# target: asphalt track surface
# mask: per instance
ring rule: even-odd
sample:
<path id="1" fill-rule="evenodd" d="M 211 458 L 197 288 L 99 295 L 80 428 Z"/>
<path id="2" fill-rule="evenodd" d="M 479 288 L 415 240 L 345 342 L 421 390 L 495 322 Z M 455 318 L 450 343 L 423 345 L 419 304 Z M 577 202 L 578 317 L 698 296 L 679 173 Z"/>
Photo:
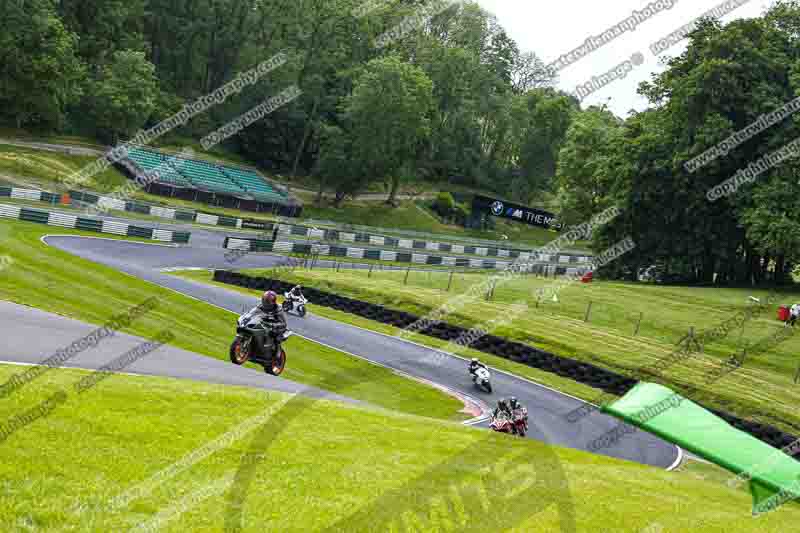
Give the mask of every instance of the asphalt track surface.
<path id="1" fill-rule="evenodd" d="M 168 345 L 162 345 L 122 370 L 126 373 L 181 378 L 221 384 L 244 386 L 288 393 L 297 393 L 315 398 L 351 402 L 357 402 L 343 396 L 272 376 L 266 381 L 263 372 L 185 351 Z M 25 364 L 36 364 L 96 330 L 97 326 L 8 302 L 0 301 L 0 334 L 3 338 L 1 360 Z M 89 347 L 64 363 L 63 367 L 93 370 L 99 369 L 147 341 L 124 333 L 116 333 L 111 337 L 103 339 L 95 346 Z"/>
<path id="2" fill-rule="evenodd" d="M 529 437 L 555 445 L 585 450 L 590 442 L 618 425 L 617 419 L 596 411 L 574 423 L 567 422 L 565 415 L 585 402 L 524 379 L 492 369 L 493 395 L 476 389 L 468 375 L 464 359 L 394 337 L 366 330 L 314 315 L 313 306 L 305 318 L 287 316 L 289 328 L 299 335 L 396 370 L 443 386 L 491 405 L 500 397 L 516 396 L 528 409 L 532 422 Z M 172 276 L 161 270 L 181 268 L 232 268 L 224 256 L 225 250 L 220 248 L 222 237 L 219 233 L 193 230 L 190 246 L 161 245 L 100 238 L 52 235 L 42 238 L 46 244 L 236 313 L 241 313 L 256 306 L 258 299 L 234 291 Z M 187 353 L 170 349 L 155 357 L 148 356 L 140 362 L 146 366 L 143 373 L 269 388 L 283 387 L 307 390 L 321 398 L 325 393 L 253 370 Z M 679 448 L 646 432 L 636 431 L 597 453 L 663 468 L 673 468 L 680 460 L 683 454 Z M 235 268 L 263 268 L 286 264 L 290 260 L 282 256 L 250 253 L 235 261 Z M 17 345 L 16 351 L 3 351 L 23 362 L 37 362 L 50 354 L 54 345 Z M 0 336 L 17 340 L 24 329 L 15 318 L 2 314 L 5 307 L 0 306 Z M 99 363 L 88 354 L 76 357 L 72 364 L 95 369 Z M 27 317 L 31 329 L 35 314 L 33 310 Z M 121 353 L 118 349 L 105 359 L 111 359 Z M 232 316 L 231 337 L 234 333 L 235 323 Z M 78 338 L 69 331 L 70 342 Z M 488 427 L 488 421 L 482 420 L 479 425 Z M 30 330 L 32 337 L 42 336 Z M 291 352 L 286 363 L 291 366 Z M 128 371 L 138 371 L 134 364 Z"/>

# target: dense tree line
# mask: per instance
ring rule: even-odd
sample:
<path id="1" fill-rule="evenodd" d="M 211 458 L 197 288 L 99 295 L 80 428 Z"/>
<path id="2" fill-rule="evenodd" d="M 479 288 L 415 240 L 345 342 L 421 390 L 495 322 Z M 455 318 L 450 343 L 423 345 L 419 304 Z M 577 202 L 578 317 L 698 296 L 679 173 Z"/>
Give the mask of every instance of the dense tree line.
<path id="1" fill-rule="evenodd" d="M 534 53 L 523 53 L 493 17 L 472 2 L 450 4 L 437 0 L 83 0 L 0 0 L 4 31 L 0 36 L 0 120 L 21 127 L 88 132 L 110 143 L 126 139 L 279 52 L 287 53 L 289 61 L 237 96 L 194 118 L 176 134 L 197 139 L 295 83 L 303 95 L 227 141 L 229 147 L 262 167 L 292 175 L 313 174 L 323 190 L 336 192 L 336 205 L 376 180 L 390 185 L 392 199 L 402 182 L 420 180 L 480 187 L 525 204 L 554 197 L 564 223 L 580 223 L 613 204 L 624 212 L 595 237 L 598 251 L 630 234 L 638 247 L 604 269 L 605 275 L 635 280 L 641 269 L 655 264 L 667 279 L 706 284 L 783 282 L 800 259 L 800 170 L 797 157 L 785 160 L 725 197 L 710 202 L 706 193 L 754 161 L 800 136 L 799 115 L 779 122 L 692 173 L 685 163 L 798 96 L 800 89 L 800 4 L 795 0 L 779 0 L 759 18 L 723 24 L 709 19 L 690 35 L 688 49 L 638 90 L 651 102 L 646 111 L 619 118 L 604 108 L 581 109 L 576 98 L 554 88 L 554 77 Z"/>
<path id="2" fill-rule="evenodd" d="M 211 92 L 238 74 L 283 50 L 291 60 L 237 97 L 193 119 L 177 135 L 197 138 L 295 82 L 303 92 L 302 97 L 267 116 L 230 141 L 229 147 L 265 168 L 293 175 L 315 174 L 325 189 L 336 192 L 337 203 L 377 179 L 391 185 L 392 199 L 402 181 L 427 180 L 487 188 L 525 202 L 553 187 L 558 151 L 578 105 L 575 99 L 551 88 L 554 80 L 536 54 L 522 52 L 494 18 L 474 3 L 407 0 L 58 0 L 0 0 L 6 30 L 0 38 L 0 117 L 20 127 L 87 132 L 108 143 L 119 142 L 171 115 L 185 102 Z"/>
<path id="3" fill-rule="evenodd" d="M 585 210 L 615 203 L 625 214 L 612 222 L 598 237 L 597 248 L 630 234 L 638 247 L 605 269 L 609 275 L 634 279 L 641 268 L 656 264 L 668 280 L 706 284 L 784 283 L 800 260 L 800 168 L 794 156 L 765 171 L 729 195 L 710 201 L 706 193 L 752 163 L 800 137 L 797 114 L 778 122 L 691 173 L 685 163 L 800 96 L 800 2 L 779 1 L 760 18 L 734 21 L 726 25 L 707 19 L 691 36 L 687 51 L 669 60 L 667 69 L 640 86 L 639 92 L 649 99 L 651 107 L 620 122 L 600 115 L 586 113 L 573 123 L 562 150 L 559 176 L 566 205 Z"/>

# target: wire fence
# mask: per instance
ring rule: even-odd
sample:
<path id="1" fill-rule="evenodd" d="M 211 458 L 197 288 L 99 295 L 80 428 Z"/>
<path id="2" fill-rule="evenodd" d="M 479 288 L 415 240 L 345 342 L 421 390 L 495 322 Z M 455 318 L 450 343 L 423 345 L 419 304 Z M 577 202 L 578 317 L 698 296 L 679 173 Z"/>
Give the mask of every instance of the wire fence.
<path id="1" fill-rule="evenodd" d="M 568 325 L 561 320 L 569 319 L 572 328 L 583 324 L 615 331 L 626 336 L 673 342 L 676 335 L 683 336 L 711 326 L 726 316 L 723 311 L 701 315 L 684 313 L 679 306 L 674 308 L 631 296 L 624 287 L 590 281 L 582 282 L 580 277 L 555 274 L 555 265 L 551 270 L 525 272 L 504 283 L 487 283 L 485 291 L 475 303 L 486 303 L 495 306 L 486 313 L 498 313 L 497 305 L 525 302 L 528 307 L 527 315 L 515 320 L 515 327 L 521 327 L 537 336 L 536 328 L 545 327 L 561 331 Z M 377 293 L 386 294 L 377 299 L 388 307 L 408 298 L 408 291 L 419 290 L 419 301 L 438 300 L 437 293 L 445 298 L 465 293 L 498 271 L 457 268 L 440 268 L 359 262 L 345 258 L 325 258 L 315 255 L 288 257 L 288 264 L 271 269 L 266 275 L 271 278 L 288 280 L 294 273 L 298 283 L 317 286 L 320 282 L 330 290 L 339 291 L 357 298 L 364 296 L 374 300 Z M 736 332 L 724 344 L 730 348 L 740 346 L 763 335 L 765 326 L 770 330 L 784 326 L 779 320 L 769 320 L 757 328 L 751 325 Z M 800 380 L 800 368 L 795 376 Z"/>

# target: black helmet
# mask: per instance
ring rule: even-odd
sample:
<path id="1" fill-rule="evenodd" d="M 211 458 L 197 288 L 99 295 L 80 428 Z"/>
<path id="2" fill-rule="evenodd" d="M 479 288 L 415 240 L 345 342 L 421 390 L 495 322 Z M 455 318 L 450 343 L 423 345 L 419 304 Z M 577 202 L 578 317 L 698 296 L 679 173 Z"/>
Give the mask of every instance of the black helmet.
<path id="1" fill-rule="evenodd" d="M 502 398 L 498 400 L 498 407 L 501 408 L 505 408 L 507 404 L 507 403 L 506 399 Z"/>
<path id="2" fill-rule="evenodd" d="M 512 397 L 514 396 L 510 397 L 508 401 L 509 405 L 513 408 L 517 406 L 518 404 L 516 397 Z"/>

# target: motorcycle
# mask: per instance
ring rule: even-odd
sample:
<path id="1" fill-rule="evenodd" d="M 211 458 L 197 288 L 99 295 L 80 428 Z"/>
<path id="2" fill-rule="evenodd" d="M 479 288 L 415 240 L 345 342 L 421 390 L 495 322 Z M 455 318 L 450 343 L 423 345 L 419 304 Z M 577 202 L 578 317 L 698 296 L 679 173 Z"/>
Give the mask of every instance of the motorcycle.
<path id="1" fill-rule="evenodd" d="M 288 292 L 284 294 L 285 298 L 282 307 L 284 312 L 295 312 L 298 316 L 303 317 L 306 315 L 306 309 L 307 299 L 303 296 L 293 296 Z"/>
<path id="2" fill-rule="evenodd" d="M 477 386 L 484 389 L 487 393 L 492 394 L 492 387 L 490 381 L 490 373 L 486 368 L 482 367 L 478 367 L 472 375 L 473 383 Z"/>
<path id="3" fill-rule="evenodd" d="M 494 431 L 509 434 L 513 434 L 513 422 L 507 413 L 501 410 L 497 415 L 493 417 L 489 427 Z"/>
<path id="4" fill-rule="evenodd" d="M 230 347 L 229 355 L 232 363 L 242 365 L 249 361 L 262 365 L 266 373 L 277 376 L 284 370 L 286 362 L 286 354 L 281 344 L 293 334 L 289 329 L 282 332 L 275 339 L 270 333 L 270 328 L 264 326 L 261 320 L 262 312 L 257 307 L 240 316 L 237 322 L 237 333 Z"/>
<path id="5" fill-rule="evenodd" d="M 525 407 L 520 406 L 512 411 L 512 416 L 513 430 L 514 434 L 524 437 L 526 435 L 528 428 L 528 413 Z"/>

